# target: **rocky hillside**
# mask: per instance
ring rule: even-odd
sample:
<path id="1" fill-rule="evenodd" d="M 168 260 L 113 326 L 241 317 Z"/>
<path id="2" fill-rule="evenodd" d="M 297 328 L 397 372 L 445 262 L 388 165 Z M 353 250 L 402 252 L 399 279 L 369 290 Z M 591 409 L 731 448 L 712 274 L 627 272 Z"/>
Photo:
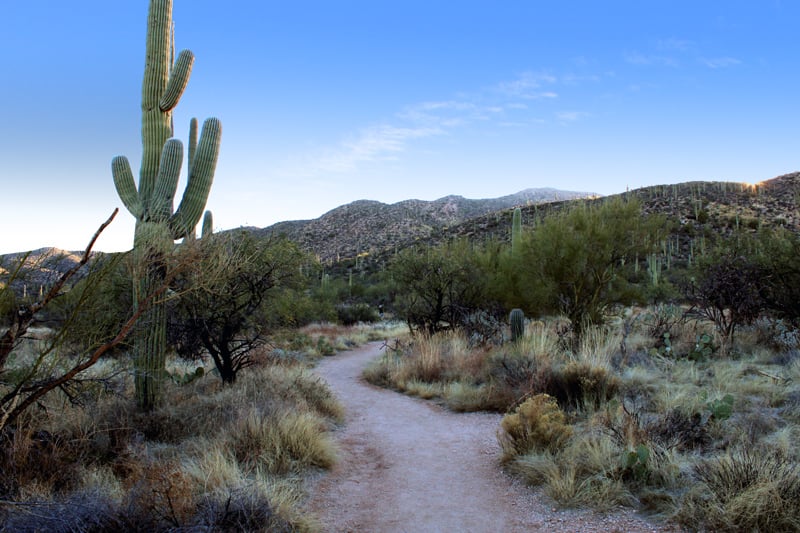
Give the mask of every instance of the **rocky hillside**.
<path id="1" fill-rule="evenodd" d="M 82 252 L 71 252 L 54 248 L 42 248 L 26 253 L 17 253 L 0 256 L 0 287 L 4 286 L 9 278 L 14 277 L 11 287 L 19 294 L 30 295 L 34 297 L 51 285 L 64 273 L 80 262 Z M 17 271 L 20 260 L 24 261 L 22 267 Z M 79 272 L 77 279 L 81 277 Z"/>
<path id="2" fill-rule="evenodd" d="M 737 228 L 754 231 L 763 226 L 781 226 L 800 233 L 800 172 L 775 177 L 755 185 L 730 182 L 687 182 L 671 185 L 650 186 L 607 197 L 581 200 L 591 202 L 599 202 L 618 197 L 636 198 L 641 202 L 643 213 L 664 215 L 677 224 L 675 238 L 692 234 L 701 234 L 709 232 L 716 234 L 730 233 Z M 432 244 L 457 237 L 483 239 L 488 238 L 509 239 L 513 209 L 506 209 L 487 215 L 481 216 L 445 230 L 428 241 Z M 521 206 L 523 227 L 532 225 L 534 220 L 544 218 L 549 214 L 571 205 L 572 201 L 561 201 L 538 205 Z"/>
<path id="3" fill-rule="evenodd" d="M 559 191 L 552 189 L 530 189 L 517 194 L 489 200 L 472 200 L 457 196 L 449 196 L 434 201 L 408 200 L 389 205 L 373 201 L 360 200 L 337 208 L 314 220 L 282 222 L 266 228 L 244 228 L 258 235 L 284 234 L 329 265 L 336 265 L 340 260 L 344 269 L 358 255 L 369 257 L 364 263 L 380 264 L 397 249 L 416 243 L 435 244 L 457 237 L 476 239 L 509 239 L 513 207 L 521 207 L 524 226 L 530 226 L 536 221 L 577 201 L 598 202 L 618 196 L 639 198 L 645 213 L 664 214 L 677 225 L 673 239 L 677 249 L 686 248 L 695 235 L 728 233 L 737 228 L 753 231 L 762 226 L 783 226 L 800 233 L 800 173 L 792 173 L 765 181 L 754 186 L 728 182 L 693 182 L 647 187 L 604 198 L 589 194 Z M 50 248 L 33 251 L 26 261 L 31 265 L 39 265 L 38 269 L 29 269 L 29 277 L 16 283 L 18 290 L 23 282 L 29 291 L 39 291 L 38 287 L 49 283 L 79 260 L 79 254 Z M 0 256 L 0 284 L 9 276 L 3 270 L 16 262 L 12 259 L 21 254 Z"/>
<path id="4" fill-rule="evenodd" d="M 374 255 L 383 251 L 406 246 L 411 242 L 428 240 L 448 229 L 473 219 L 517 206 L 534 205 L 556 201 L 597 196 L 590 193 L 561 191 L 550 188 L 526 189 L 513 195 L 490 199 L 467 199 L 460 196 L 449 196 L 432 201 L 408 200 L 392 204 L 385 204 L 377 201 L 361 200 L 336 208 L 313 220 L 281 222 L 263 229 L 247 228 L 261 236 L 282 234 L 318 256 L 323 263 L 330 263 L 364 254 Z"/>

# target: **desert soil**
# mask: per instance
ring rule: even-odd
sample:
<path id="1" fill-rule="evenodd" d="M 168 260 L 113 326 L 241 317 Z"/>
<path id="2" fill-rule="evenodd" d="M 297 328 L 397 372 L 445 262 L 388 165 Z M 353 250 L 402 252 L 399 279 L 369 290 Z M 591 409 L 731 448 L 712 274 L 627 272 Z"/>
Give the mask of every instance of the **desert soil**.
<path id="1" fill-rule="evenodd" d="M 361 372 L 370 360 L 381 355 L 381 343 L 371 343 L 360 348 L 325 359 L 317 368 L 318 374 L 328 383 L 347 411 L 345 424 L 334 433 L 341 450 L 339 462 L 331 472 L 314 481 L 310 489 L 310 509 L 319 519 L 325 532 L 511 532 L 534 531 L 605 532 L 675 531 L 647 521 L 631 510 L 622 509 L 603 515 L 588 511 L 556 510 L 552 501 L 508 476 L 499 467 L 499 447 L 495 436 L 502 416 L 489 413 L 458 414 L 450 412 L 431 402 L 412 398 L 373 386 L 361 380 Z"/>

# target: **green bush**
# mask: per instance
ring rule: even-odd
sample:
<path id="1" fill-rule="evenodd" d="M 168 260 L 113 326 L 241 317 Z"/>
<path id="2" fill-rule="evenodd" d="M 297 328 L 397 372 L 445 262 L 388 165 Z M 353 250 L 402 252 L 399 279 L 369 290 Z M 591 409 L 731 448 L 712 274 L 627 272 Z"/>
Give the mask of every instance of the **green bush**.
<path id="1" fill-rule="evenodd" d="M 379 321 L 380 317 L 378 311 L 366 303 L 356 303 L 354 304 L 341 304 L 336 307 L 336 311 L 338 322 L 346 326 L 354 325 L 358 323 L 370 323 Z"/>
<path id="2" fill-rule="evenodd" d="M 517 289 L 523 301 L 519 306 L 530 315 L 537 316 L 560 313 L 570 319 L 575 335 L 575 346 L 579 341 L 585 327 L 604 322 L 608 307 L 617 303 L 630 303 L 638 298 L 630 283 L 637 258 L 646 256 L 653 249 L 664 221 L 657 217 L 643 217 L 638 202 L 617 200 L 596 205 L 581 205 L 548 217 L 533 231 L 522 236 L 520 252 L 513 255 L 511 262 L 519 274 Z"/>

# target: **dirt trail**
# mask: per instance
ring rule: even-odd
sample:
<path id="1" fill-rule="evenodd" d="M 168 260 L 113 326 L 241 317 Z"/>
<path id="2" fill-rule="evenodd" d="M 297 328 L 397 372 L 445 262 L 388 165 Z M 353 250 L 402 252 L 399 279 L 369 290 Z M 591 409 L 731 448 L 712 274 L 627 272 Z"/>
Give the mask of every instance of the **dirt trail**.
<path id="1" fill-rule="evenodd" d="M 331 473 L 316 481 L 311 489 L 310 509 L 320 518 L 326 532 L 464 532 L 571 531 L 575 532 L 658 531 L 658 527 L 642 520 L 629 511 L 602 516 L 586 512 L 557 512 L 542 498 L 504 474 L 498 467 L 499 450 L 495 435 L 500 415 L 484 413 L 454 414 L 433 404 L 369 385 L 360 378 L 362 370 L 369 361 L 380 354 L 380 343 L 373 343 L 326 359 L 317 368 L 317 373 L 326 380 L 347 410 L 346 424 L 336 434 L 341 448 L 340 461 Z"/>

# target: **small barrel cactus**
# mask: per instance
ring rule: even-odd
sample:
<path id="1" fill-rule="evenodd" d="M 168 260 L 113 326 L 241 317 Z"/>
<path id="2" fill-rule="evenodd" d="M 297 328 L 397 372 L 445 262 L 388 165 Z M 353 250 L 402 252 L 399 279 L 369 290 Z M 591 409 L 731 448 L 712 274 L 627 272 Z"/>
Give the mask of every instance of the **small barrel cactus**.
<path id="1" fill-rule="evenodd" d="M 511 331 L 511 338 L 512 342 L 516 342 L 524 336 L 525 326 L 525 318 L 524 313 L 520 308 L 515 308 L 510 312 L 509 319 Z"/>

